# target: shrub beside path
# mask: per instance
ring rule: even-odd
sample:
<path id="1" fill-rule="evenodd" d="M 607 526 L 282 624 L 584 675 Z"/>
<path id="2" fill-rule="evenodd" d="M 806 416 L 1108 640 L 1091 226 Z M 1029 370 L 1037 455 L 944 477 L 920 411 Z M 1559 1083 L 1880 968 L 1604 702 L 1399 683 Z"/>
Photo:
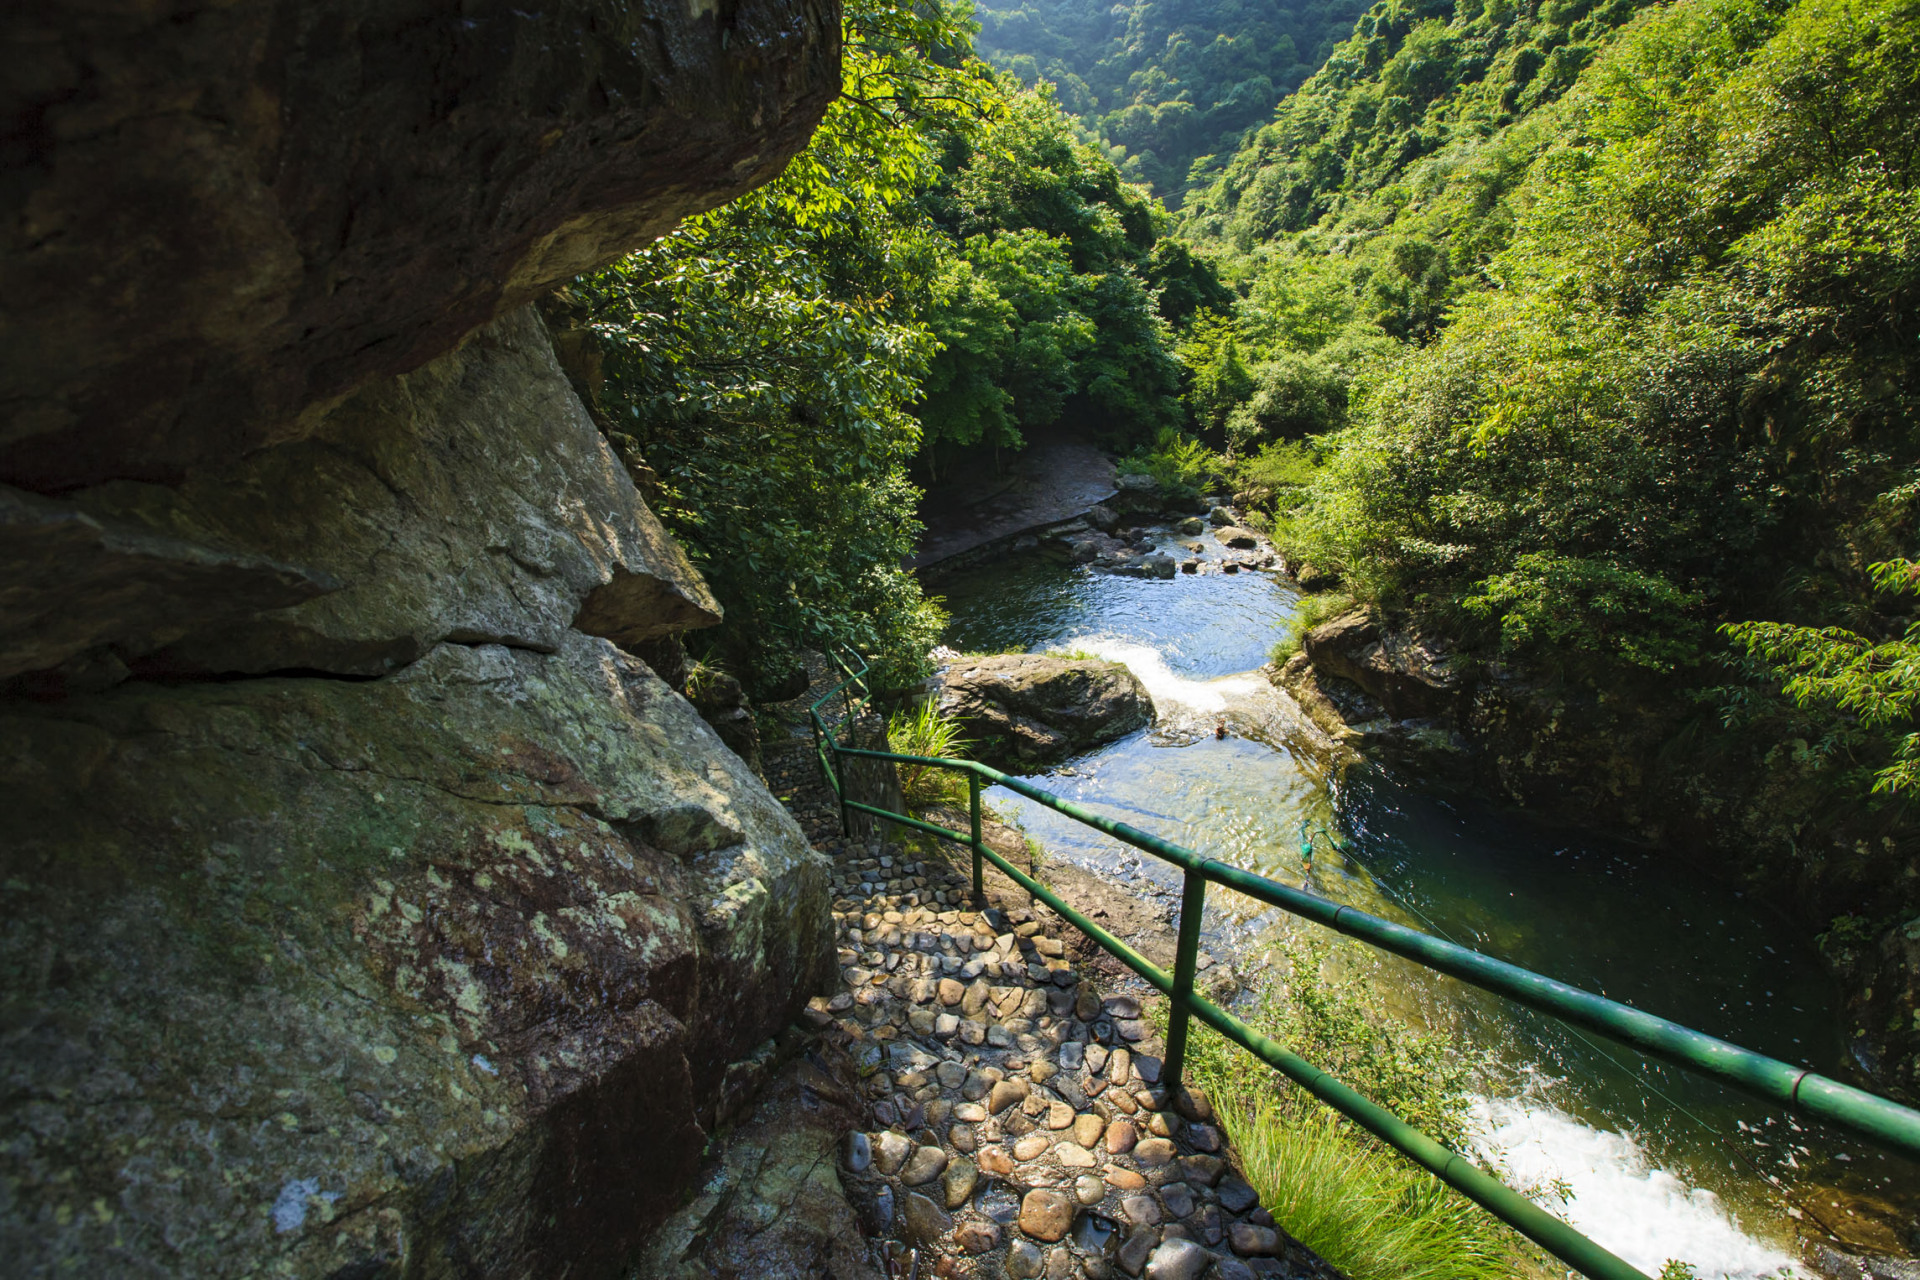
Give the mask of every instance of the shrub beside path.
<path id="1" fill-rule="evenodd" d="M 1154 994 L 1070 925 L 989 870 L 989 904 L 976 911 L 958 859 L 905 842 L 856 845 L 840 838 L 836 809 L 808 747 L 798 744 L 769 758 L 769 778 L 819 849 L 833 858 L 840 980 L 836 990 L 813 1000 L 806 1017 L 823 1036 L 844 1045 L 858 1069 L 867 1127 L 846 1134 L 839 1175 L 876 1245 L 903 1262 L 915 1249 L 921 1277 L 1194 1280 L 1338 1280 L 1336 1272 L 1276 1227 L 1236 1168 L 1230 1142 L 1200 1090 L 1168 1092 L 1160 1078 L 1162 1046 L 1149 1013 Z M 992 838 L 1001 852 L 1024 858 L 1018 834 L 1001 827 Z"/>

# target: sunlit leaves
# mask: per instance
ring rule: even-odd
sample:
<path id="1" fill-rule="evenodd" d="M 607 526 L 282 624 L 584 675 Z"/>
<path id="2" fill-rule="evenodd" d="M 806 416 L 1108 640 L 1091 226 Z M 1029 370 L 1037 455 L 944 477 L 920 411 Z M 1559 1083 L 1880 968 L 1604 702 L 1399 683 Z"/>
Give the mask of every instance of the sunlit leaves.
<path id="1" fill-rule="evenodd" d="M 848 7 L 844 90 L 810 145 L 776 182 L 681 227 L 609 269 L 574 284 L 606 352 L 603 408 L 660 479 L 659 513 L 692 553 L 728 611 L 723 628 L 702 638 L 742 674 L 772 682 L 785 675 L 797 647 L 849 643 L 877 657 L 894 677 L 923 661 L 941 618 L 900 564 L 913 550 L 917 493 L 904 476 L 922 435 L 911 409 L 938 343 L 922 317 L 928 288 L 948 250 L 914 201 L 935 179 L 943 140 L 978 129 L 1001 110 L 993 79 L 967 52 L 968 26 L 959 10 L 931 5 L 856 3 Z"/>

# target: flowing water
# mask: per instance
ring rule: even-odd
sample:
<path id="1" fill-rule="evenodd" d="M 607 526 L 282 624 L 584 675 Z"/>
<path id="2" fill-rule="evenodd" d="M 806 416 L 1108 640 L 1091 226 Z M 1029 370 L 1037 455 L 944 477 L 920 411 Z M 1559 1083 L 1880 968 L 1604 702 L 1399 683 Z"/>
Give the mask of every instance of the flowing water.
<path id="1" fill-rule="evenodd" d="M 1404 922 L 1780 1058 L 1835 1073 L 1847 1049 L 1835 993 L 1800 930 L 1759 903 L 1671 859 L 1576 829 L 1553 828 L 1433 790 L 1374 765 L 1337 772 L 1298 712 L 1259 672 L 1298 599 L 1281 580 L 1257 573 L 1184 575 L 1170 582 L 1101 575 L 1034 555 L 951 576 L 939 583 L 953 617 L 946 643 L 963 651 L 1078 650 L 1125 662 L 1154 695 L 1156 726 L 1031 779 L 1047 789 L 1216 857 Z M 1920 1172 L 1907 1163 L 1548 1019 L 1383 956 L 1375 977 L 1398 1008 L 1460 1029 L 1493 1057 L 1476 1106 L 1481 1146 L 1518 1186 L 1544 1189 L 1541 1202 L 1650 1275 L 1671 1258 L 1691 1263 L 1703 1277 L 1799 1274 L 1797 1238 L 1824 1239 L 1823 1224 L 1857 1247 L 1900 1248 L 1884 1221 L 1913 1221 L 1920 1206 Z M 990 797 L 1051 851 L 1174 903 L 1179 882 L 1168 866 L 1001 789 Z M 1218 889 L 1205 941 L 1213 953 L 1249 961 L 1272 931 L 1296 926 Z M 1323 836 L 1311 871 L 1299 855 L 1302 825 L 1339 833 L 1340 849 Z"/>

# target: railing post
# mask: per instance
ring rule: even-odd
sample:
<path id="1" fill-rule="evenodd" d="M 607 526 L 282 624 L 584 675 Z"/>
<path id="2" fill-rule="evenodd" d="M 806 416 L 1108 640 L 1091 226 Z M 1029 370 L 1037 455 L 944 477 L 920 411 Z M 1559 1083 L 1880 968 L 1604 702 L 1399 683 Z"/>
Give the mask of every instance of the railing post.
<path id="1" fill-rule="evenodd" d="M 852 841 L 850 811 L 847 806 L 847 789 L 845 756 L 841 754 L 838 743 L 829 736 L 829 740 L 833 747 L 836 764 L 835 770 L 839 783 L 837 791 L 844 840 Z"/>
<path id="2" fill-rule="evenodd" d="M 1196 870 L 1188 869 L 1185 873 L 1171 996 L 1171 1004 L 1162 1079 L 1166 1088 L 1171 1091 L 1181 1087 L 1197 961 L 1198 946 L 1204 907 L 1206 878 Z"/>
<path id="3" fill-rule="evenodd" d="M 978 774 L 968 770 L 970 826 L 970 840 L 972 855 L 973 904 L 976 909 L 984 908 L 982 836 L 980 781 Z"/>

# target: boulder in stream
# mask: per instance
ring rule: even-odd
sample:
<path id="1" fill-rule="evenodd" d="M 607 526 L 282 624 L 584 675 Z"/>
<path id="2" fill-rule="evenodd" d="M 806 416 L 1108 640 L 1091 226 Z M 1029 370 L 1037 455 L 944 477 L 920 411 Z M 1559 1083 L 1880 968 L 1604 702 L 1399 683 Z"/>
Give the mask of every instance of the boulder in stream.
<path id="1" fill-rule="evenodd" d="M 1027 653 L 969 659 L 953 664 L 935 677 L 928 688 L 942 713 L 956 718 L 973 744 L 971 757 L 996 767 L 1014 769 L 1057 761 L 1116 739 L 1150 724 L 1154 706 L 1144 686 L 1124 664 L 1098 659 L 1068 659 Z"/>
<path id="2" fill-rule="evenodd" d="M 1441 640 L 1412 628 L 1382 626 L 1371 614 L 1356 610 L 1335 618 L 1308 632 L 1303 638 L 1303 650 L 1317 671 L 1351 681 L 1379 702 L 1396 719 L 1440 717 L 1455 711 L 1465 685 L 1452 654 Z"/>
<path id="3" fill-rule="evenodd" d="M 1254 531 L 1235 525 L 1228 525 L 1217 528 L 1214 534 L 1222 543 L 1231 548 L 1244 549 L 1255 549 L 1258 545 L 1258 536 Z"/>

